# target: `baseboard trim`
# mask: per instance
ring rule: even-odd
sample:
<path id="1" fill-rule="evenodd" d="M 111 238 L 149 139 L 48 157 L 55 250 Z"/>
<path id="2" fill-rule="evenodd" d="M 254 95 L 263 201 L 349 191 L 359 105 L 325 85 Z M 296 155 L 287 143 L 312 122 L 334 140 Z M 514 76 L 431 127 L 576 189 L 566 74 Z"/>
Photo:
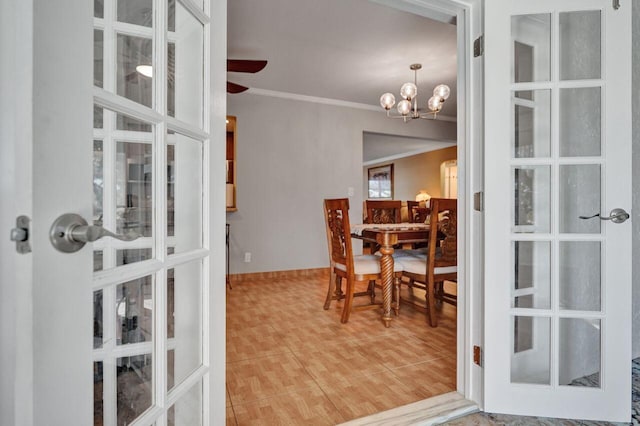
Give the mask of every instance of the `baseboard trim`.
<path id="1" fill-rule="evenodd" d="M 237 283 L 247 281 L 259 280 L 276 279 L 298 278 L 302 278 L 310 276 L 315 276 L 329 273 L 329 267 L 324 268 L 318 268 L 294 270 L 274 271 L 239 274 L 230 274 L 229 278 L 232 283 Z"/>

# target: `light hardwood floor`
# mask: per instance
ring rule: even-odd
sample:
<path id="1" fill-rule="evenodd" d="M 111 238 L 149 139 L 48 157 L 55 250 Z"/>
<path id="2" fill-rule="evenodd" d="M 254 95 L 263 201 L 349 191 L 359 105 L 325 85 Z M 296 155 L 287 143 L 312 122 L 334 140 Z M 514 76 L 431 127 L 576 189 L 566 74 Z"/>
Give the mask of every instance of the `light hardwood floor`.
<path id="1" fill-rule="evenodd" d="M 353 311 L 348 324 L 340 324 L 342 302 L 333 302 L 329 311 L 322 310 L 328 282 L 328 272 L 319 272 L 305 277 L 257 279 L 233 283 L 233 289 L 227 291 L 227 404 L 226 410 L 227 425 L 333 425 L 455 390 L 456 364 L 456 308 L 446 304 L 439 310 L 438 328 L 428 327 L 424 314 L 404 305 L 388 330 L 382 325 L 379 309 Z M 365 299 L 357 298 L 354 303 L 362 303 Z M 378 300 L 383 296 L 378 288 Z"/>

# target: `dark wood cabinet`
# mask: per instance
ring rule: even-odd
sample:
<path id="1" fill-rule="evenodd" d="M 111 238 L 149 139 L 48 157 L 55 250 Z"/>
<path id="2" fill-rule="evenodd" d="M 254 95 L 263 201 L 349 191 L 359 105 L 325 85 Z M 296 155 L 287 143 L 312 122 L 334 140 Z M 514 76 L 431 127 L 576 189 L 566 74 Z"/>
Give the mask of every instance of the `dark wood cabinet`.
<path id="1" fill-rule="evenodd" d="M 226 121 L 226 208 L 227 212 L 233 211 L 237 211 L 236 194 L 237 189 L 236 184 L 236 117 L 232 116 L 227 116 Z"/>

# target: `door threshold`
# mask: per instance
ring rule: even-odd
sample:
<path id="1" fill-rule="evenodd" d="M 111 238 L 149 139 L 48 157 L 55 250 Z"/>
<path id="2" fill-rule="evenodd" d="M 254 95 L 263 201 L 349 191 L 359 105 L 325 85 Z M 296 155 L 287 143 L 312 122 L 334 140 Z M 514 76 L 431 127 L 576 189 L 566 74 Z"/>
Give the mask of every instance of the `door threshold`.
<path id="1" fill-rule="evenodd" d="M 466 400 L 459 392 L 450 392 L 441 395 L 364 417 L 356 419 L 340 424 L 342 426 L 368 426 L 377 425 L 381 426 L 385 425 L 389 426 L 418 425 L 435 425 L 444 423 L 453 419 L 480 411 L 477 405 L 474 401 Z"/>

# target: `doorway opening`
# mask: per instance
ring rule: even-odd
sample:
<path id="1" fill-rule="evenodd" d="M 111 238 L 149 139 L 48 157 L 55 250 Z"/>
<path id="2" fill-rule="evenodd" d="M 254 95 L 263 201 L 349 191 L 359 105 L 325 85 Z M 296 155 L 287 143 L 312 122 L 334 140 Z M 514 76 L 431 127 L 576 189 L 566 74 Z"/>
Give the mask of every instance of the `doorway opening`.
<path id="1" fill-rule="evenodd" d="M 232 16 L 243 11 L 238 1 L 229 8 L 229 58 L 244 52 L 233 40 L 240 39 L 251 56 L 270 60 L 268 67 L 249 81 L 247 76 L 233 76 L 236 82 L 251 87 L 244 95 L 228 96 L 228 114 L 237 117 L 237 161 L 238 184 L 236 190 L 237 211 L 226 215 L 231 228 L 230 247 L 230 271 L 232 276 L 243 275 L 259 279 L 278 276 L 279 271 L 326 268 L 327 260 L 324 227 L 320 214 L 322 198 L 336 198 L 353 193 L 350 204 L 354 217 L 362 217 L 362 203 L 366 197 L 362 183 L 362 170 L 358 166 L 357 156 L 362 155 L 362 132 L 366 130 L 373 134 L 384 134 L 391 127 L 405 126 L 406 130 L 416 123 L 404 124 L 385 119 L 383 110 L 369 102 L 353 102 L 345 99 L 346 89 L 322 96 L 312 91 L 296 93 L 297 75 L 302 75 L 307 86 L 317 75 L 300 71 L 308 61 L 298 57 L 299 68 L 285 71 L 278 69 L 276 60 L 261 54 L 255 40 L 267 40 L 275 35 L 266 32 L 260 37 L 251 36 Z M 272 219 L 282 214 L 282 203 L 291 204 L 295 200 L 296 214 L 287 216 L 287 226 L 278 234 L 265 235 L 252 221 L 260 222 L 260 216 Z M 457 368 L 454 388 L 467 396 L 465 343 L 468 339 L 465 330 L 454 337 L 456 358 L 464 368 Z M 467 138 L 467 111 L 458 114 L 458 124 L 446 123 L 455 127 L 458 141 Z M 469 190 L 463 186 L 459 191 L 461 223 L 467 224 Z M 302 226 L 308 235 L 318 235 L 321 239 L 319 243 L 295 237 L 285 228 Z M 458 35 L 469 32 L 466 26 L 464 31 L 456 29 L 455 50 L 468 51 L 466 38 L 459 40 Z M 289 43 L 292 39 L 302 44 L 315 39 L 311 31 L 304 31 L 304 41 L 287 32 L 292 28 L 286 28 Z M 460 228 L 461 246 L 467 260 L 467 228 Z M 290 78 L 284 86 L 271 79 L 277 71 Z M 466 99 L 468 88 L 465 78 L 458 76 L 463 94 L 459 99 Z M 466 151 L 457 156 L 459 170 L 465 167 Z M 360 125 L 354 144 L 353 123 Z M 302 28 L 306 23 L 302 19 L 292 27 Z M 276 260 L 274 254 L 287 252 L 287 256 Z M 369 121 L 374 114 L 378 124 L 369 126 Z M 282 197 L 272 190 L 274 186 L 287 197 Z M 259 28 L 253 16 L 247 22 Z M 459 150 L 465 151 L 467 143 L 459 143 Z M 231 406 L 235 406 L 233 392 L 230 388 Z M 297 255 L 302 251 L 309 254 L 310 259 Z M 263 163 L 271 159 L 270 172 Z M 346 156 L 334 149 L 349 150 Z M 466 183 L 466 173 L 462 173 L 460 181 Z M 466 24 L 455 16 L 457 25 Z M 321 48 L 315 48 L 315 53 L 326 52 Z M 399 10 L 385 7 L 392 14 Z M 316 218 L 313 225 L 309 225 L 309 218 Z M 455 317 L 459 325 L 461 319 L 456 312 Z M 326 165 L 340 157 L 331 167 Z M 234 284 L 230 295 L 239 287 Z M 427 16 L 427 11 L 421 10 L 420 15 Z M 295 139 L 296 143 L 288 143 L 287 139 Z M 375 93 L 376 103 L 380 93 Z M 270 66 L 274 73 L 270 76 Z"/>

